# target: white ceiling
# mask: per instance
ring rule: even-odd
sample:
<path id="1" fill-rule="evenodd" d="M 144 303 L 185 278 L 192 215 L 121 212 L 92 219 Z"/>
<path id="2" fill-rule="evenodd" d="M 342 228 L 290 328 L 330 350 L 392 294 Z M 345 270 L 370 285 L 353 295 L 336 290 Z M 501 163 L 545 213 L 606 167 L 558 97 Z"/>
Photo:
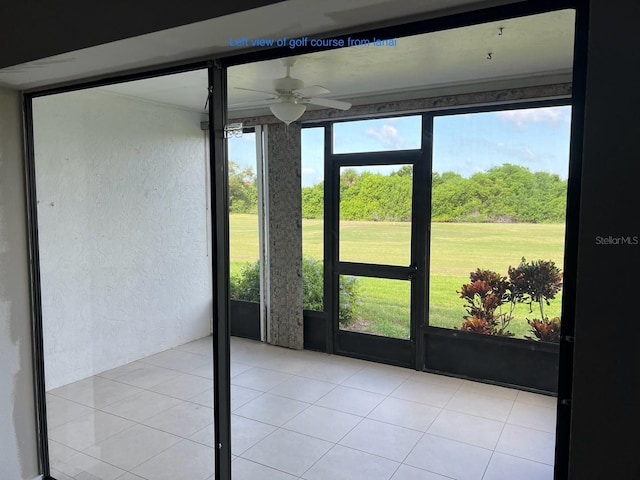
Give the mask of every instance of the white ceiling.
<path id="1" fill-rule="evenodd" d="M 383 98 L 387 101 L 403 98 L 424 96 L 425 92 L 441 87 L 475 84 L 509 80 L 515 83 L 526 81 L 543 83 L 552 77 L 570 81 L 573 60 L 574 12 L 570 10 L 555 12 L 398 39 L 395 47 L 353 47 L 301 55 L 292 70 L 292 75 L 310 85 L 318 84 L 332 91 L 324 97 L 347 100 L 359 105 Z M 284 76 L 285 69 L 279 60 L 272 60 L 229 68 L 228 83 L 228 101 L 231 111 L 234 104 L 266 98 L 263 94 L 239 90 L 233 87 L 271 90 L 272 79 Z M 492 59 L 486 59 L 490 52 Z"/>
<path id="2" fill-rule="evenodd" d="M 282 2 L 246 11 L 80 50 L 14 66 L 0 69 L 0 84 L 24 90 L 119 72 L 196 58 L 212 57 L 240 53 L 241 49 L 229 47 L 229 37 L 276 38 L 344 32 L 356 26 L 381 26 L 399 23 L 399 19 L 410 21 L 443 15 L 452 12 L 472 9 L 499 4 L 512 3 L 520 0 L 288 0 Z"/>
<path id="3" fill-rule="evenodd" d="M 355 104 L 423 97 L 438 89 L 451 92 L 451 86 L 481 88 L 504 88 L 547 83 L 551 81 L 569 81 L 572 67 L 574 12 L 569 10 L 555 12 L 398 39 L 396 47 L 355 47 L 319 52 L 298 56 L 296 65 L 292 69 L 292 76 L 302 79 L 306 85 L 320 84 L 332 91 L 323 97 L 346 100 Z M 203 112 L 207 94 L 207 77 L 204 70 L 104 87 L 100 90 Z M 228 77 L 230 118 L 268 113 L 267 107 L 233 106 L 238 103 L 258 101 L 269 95 L 235 89 L 239 87 L 271 91 L 272 79 L 284 76 L 285 70 L 279 59 L 230 67 Z M 492 59 L 487 59 L 488 52 L 492 54 Z"/>
<path id="4" fill-rule="evenodd" d="M 570 80 L 573 59 L 574 13 L 571 9 L 398 39 L 395 47 L 353 47 L 300 55 L 291 73 L 308 85 L 321 85 L 331 90 L 323 97 L 344 100 L 359 104 L 424 97 L 435 94 L 524 86 Z M 21 89 L 26 89 L 131 68 L 157 64 L 208 54 L 241 53 L 229 45 L 229 38 L 295 38 L 301 34 L 311 38 L 318 32 L 339 32 L 357 24 L 393 23 L 388 14 L 392 10 L 396 17 L 424 18 L 478 3 L 472 0 L 330 0 L 320 2 L 289 0 L 284 2 L 211 20 L 108 44 L 0 70 L 0 82 Z M 207 94 L 207 76 L 204 70 L 101 87 L 103 91 L 203 112 Z M 271 90 L 273 79 L 284 76 L 285 70 L 279 59 L 231 67 L 228 72 L 230 118 L 268 113 L 267 107 L 251 107 L 244 103 L 263 100 L 267 95 L 239 90 L 234 87 Z"/>

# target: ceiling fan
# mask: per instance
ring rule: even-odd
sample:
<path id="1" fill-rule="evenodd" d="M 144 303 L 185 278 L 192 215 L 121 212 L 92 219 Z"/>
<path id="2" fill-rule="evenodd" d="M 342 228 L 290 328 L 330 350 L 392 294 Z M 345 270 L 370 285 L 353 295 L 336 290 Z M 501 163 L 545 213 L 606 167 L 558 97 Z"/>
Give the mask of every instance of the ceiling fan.
<path id="1" fill-rule="evenodd" d="M 327 89 L 319 85 L 305 87 L 303 81 L 290 76 L 290 70 L 296 62 L 296 58 L 291 57 L 280 60 L 286 68 L 286 76 L 273 80 L 273 91 L 234 87 L 239 90 L 251 91 L 269 94 L 270 97 L 252 102 L 245 102 L 229 105 L 231 107 L 246 105 L 260 106 L 264 105 L 269 107 L 274 116 L 288 125 L 302 116 L 306 109 L 306 104 L 316 105 L 344 110 L 351 108 L 351 103 L 342 101 L 321 98 L 317 97 L 331 92 Z"/>

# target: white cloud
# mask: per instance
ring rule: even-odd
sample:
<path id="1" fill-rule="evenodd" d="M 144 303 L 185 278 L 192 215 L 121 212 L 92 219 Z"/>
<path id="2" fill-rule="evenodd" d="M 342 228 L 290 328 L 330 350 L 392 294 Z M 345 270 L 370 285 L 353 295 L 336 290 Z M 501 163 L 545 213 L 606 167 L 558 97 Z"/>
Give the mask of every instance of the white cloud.
<path id="1" fill-rule="evenodd" d="M 312 168 L 302 168 L 302 174 L 305 175 L 313 175 L 318 173 L 318 171 L 316 169 Z"/>
<path id="2" fill-rule="evenodd" d="M 545 107 L 543 108 L 521 109 L 502 111 L 498 113 L 499 117 L 504 120 L 513 123 L 519 128 L 523 128 L 525 125 L 533 123 L 546 123 L 552 126 L 557 126 L 570 121 L 570 110 L 566 107 Z"/>
<path id="3" fill-rule="evenodd" d="M 374 138 L 380 141 L 385 146 L 386 146 L 398 149 L 403 147 L 405 142 L 403 138 L 401 137 L 397 128 L 387 123 L 378 128 L 369 128 L 365 131 L 365 135 L 368 137 Z"/>

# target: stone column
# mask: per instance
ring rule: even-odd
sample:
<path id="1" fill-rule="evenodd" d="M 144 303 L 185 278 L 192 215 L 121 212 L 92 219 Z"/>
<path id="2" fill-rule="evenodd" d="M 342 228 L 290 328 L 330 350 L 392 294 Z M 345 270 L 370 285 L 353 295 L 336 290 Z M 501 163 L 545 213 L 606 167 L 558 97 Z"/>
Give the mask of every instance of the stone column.
<path id="1" fill-rule="evenodd" d="M 266 163 L 264 170 L 265 198 L 265 279 L 267 326 L 267 341 L 271 344 L 296 349 L 303 349 L 302 282 L 302 229 L 301 186 L 301 127 L 298 122 L 287 126 L 282 123 L 266 125 L 265 145 Z"/>

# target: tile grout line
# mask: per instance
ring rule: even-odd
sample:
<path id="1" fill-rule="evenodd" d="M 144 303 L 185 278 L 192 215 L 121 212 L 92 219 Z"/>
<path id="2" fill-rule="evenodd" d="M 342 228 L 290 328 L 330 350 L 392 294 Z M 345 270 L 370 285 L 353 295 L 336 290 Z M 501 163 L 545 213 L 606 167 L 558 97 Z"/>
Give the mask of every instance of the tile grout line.
<path id="1" fill-rule="evenodd" d="M 504 422 L 503 423 L 502 428 L 495 445 L 492 451 L 491 455 L 482 475 L 482 480 L 486 476 L 489 466 L 490 465 L 501 437 L 507 424 L 507 421 L 515 405 L 516 401 L 514 399 Z"/>

